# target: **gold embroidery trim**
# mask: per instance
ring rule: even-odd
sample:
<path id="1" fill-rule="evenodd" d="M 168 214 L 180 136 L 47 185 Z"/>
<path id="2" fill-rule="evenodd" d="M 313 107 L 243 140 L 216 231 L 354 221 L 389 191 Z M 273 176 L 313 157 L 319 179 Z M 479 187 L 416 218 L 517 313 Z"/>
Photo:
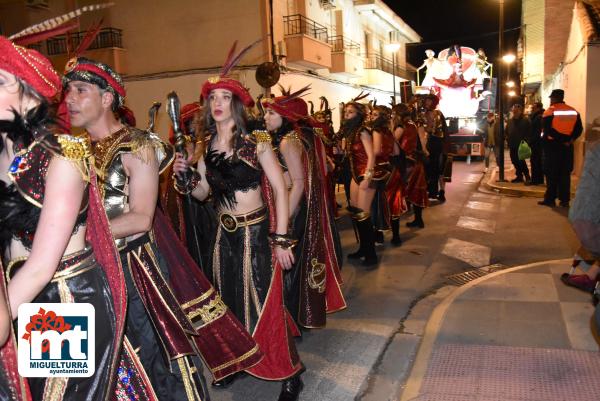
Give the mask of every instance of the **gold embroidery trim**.
<path id="1" fill-rule="evenodd" d="M 311 261 L 311 267 L 310 272 L 308 276 L 308 283 L 310 288 L 314 289 L 318 291 L 318 293 L 322 293 L 325 291 L 326 283 L 326 268 L 325 264 L 321 263 L 314 257 Z"/>
<path id="2" fill-rule="evenodd" d="M 193 385 L 193 379 L 190 373 L 189 368 L 184 358 L 179 358 L 177 361 L 186 395 L 188 401 L 192 401 L 196 400 L 201 401 L 199 396 L 196 392 Z"/>
<path id="3" fill-rule="evenodd" d="M 258 352 L 259 348 L 256 344 L 253 348 L 241 356 L 233 360 L 227 362 L 214 368 L 215 369 L 210 369 L 214 372 L 217 371 L 222 370 L 232 365 L 237 364 L 242 361 L 248 358 L 257 352 Z"/>
<path id="4" fill-rule="evenodd" d="M 193 320 L 199 316 L 204 324 L 200 328 L 218 319 L 224 315 L 227 311 L 227 307 L 219 295 L 215 295 L 217 296 L 205 305 L 190 312 L 187 315 L 191 322 Z"/>
<path id="5" fill-rule="evenodd" d="M 58 401 L 63 400 L 67 385 L 68 381 L 68 377 L 51 377 L 46 379 L 43 397 L 43 400 L 54 401 Z"/>
<path id="6" fill-rule="evenodd" d="M 182 309 L 186 309 L 203 301 L 211 296 L 215 291 L 215 290 L 212 286 L 211 288 L 199 297 L 198 297 L 183 304 L 181 306 Z"/>

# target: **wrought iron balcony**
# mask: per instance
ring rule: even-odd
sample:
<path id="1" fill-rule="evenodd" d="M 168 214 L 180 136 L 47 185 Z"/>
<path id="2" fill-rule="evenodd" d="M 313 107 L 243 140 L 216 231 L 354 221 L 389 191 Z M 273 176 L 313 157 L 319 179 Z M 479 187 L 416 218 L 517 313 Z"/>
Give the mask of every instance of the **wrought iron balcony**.
<path id="1" fill-rule="evenodd" d="M 287 36 L 303 34 L 311 37 L 326 43 L 328 42 L 328 33 L 327 28 L 312 20 L 300 14 L 293 14 L 295 15 L 284 16 L 284 35 Z"/>
<path id="2" fill-rule="evenodd" d="M 48 39 L 46 43 L 48 55 L 52 56 L 53 55 L 65 54 L 68 50 L 68 44 L 69 42 L 72 49 L 76 49 L 82 41 L 86 34 L 86 30 L 80 32 L 70 33 L 67 35 L 63 35 Z M 122 29 L 110 28 L 102 28 L 98 35 L 89 47 L 88 50 L 112 48 L 123 48 L 122 43 Z"/>
<path id="3" fill-rule="evenodd" d="M 415 80 L 415 71 L 413 71 L 397 65 L 394 66 L 392 60 L 375 53 L 376 54 L 363 54 L 366 60 L 365 65 L 365 69 L 375 69 L 383 71 L 388 73 L 394 75 L 401 77 L 408 80 Z"/>
<path id="4" fill-rule="evenodd" d="M 328 39 L 329 44 L 332 45 L 332 52 L 334 53 L 343 52 L 347 52 L 352 53 L 356 55 L 360 55 L 360 44 L 345 37 L 341 35 L 331 36 Z"/>

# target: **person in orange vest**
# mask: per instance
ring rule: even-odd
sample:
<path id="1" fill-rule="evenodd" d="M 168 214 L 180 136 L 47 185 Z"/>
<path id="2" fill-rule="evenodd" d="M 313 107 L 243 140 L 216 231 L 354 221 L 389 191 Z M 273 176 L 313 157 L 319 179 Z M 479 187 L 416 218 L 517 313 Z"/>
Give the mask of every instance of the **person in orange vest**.
<path id="1" fill-rule="evenodd" d="M 564 102 L 564 91 L 560 89 L 554 89 L 550 95 L 550 107 L 543 113 L 543 143 L 544 149 L 543 164 L 547 182 L 547 187 L 543 200 L 537 204 L 554 207 L 556 198 L 558 197 L 560 206 L 568 208 L 570 199 L 570 177 L 573 167 L 573 143 L 581 134 L 583 130 L 581 119 L 579 114 L 575 109 Z"/>

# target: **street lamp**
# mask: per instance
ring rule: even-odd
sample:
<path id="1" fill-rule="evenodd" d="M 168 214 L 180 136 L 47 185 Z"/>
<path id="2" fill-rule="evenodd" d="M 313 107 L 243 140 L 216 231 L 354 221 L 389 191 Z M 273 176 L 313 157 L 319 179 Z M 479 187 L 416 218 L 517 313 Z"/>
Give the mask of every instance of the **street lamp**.
<path id="1" fill-rule="evenodd" d="M 393 43 L 393 42 L 385 45 L 385 50 L 392 53 L 392 64 L 393 86 L 393 102 L 396 103 L 396 87 L 395 83 L 396 71 L 395 62 L 396 54 L 400 48 L 402 46 L 398 43 Z M 390 32 L 390 39 L 392 35 L 392 32 Z"/>
<path id="2" fill-rule="evenodd" d="M 508 81 L 504 84 L 509 88 L 511 88 L 515 87 L 515 85 L 514 81 Z"/>
<path id="3" fill-rule="evenodd" d="M 502 78 L 503 63 L 499 63 L 499 69 L 497 91 L 496 97 L 497 99 L 497 111 L 499 115 L 499 133 L 500 141 L 498 151 L 499 158 L 497 160 L 499 171 L 498 182 L 505 182 L 504 172 L 504 122 L 503 103 L 503 99 L 500 81 Z M 498 56 L 502 53 L 503 49 L 504 29 L 504 0 L 499 0 L 499 33 Z"/>
<path id="4" fill-rule="evenodd" d="M 510 97 L 514 97 L 516 96 L 516 92 L 513 90 L 510 91 L 506 94 Z"/>
<path id="5" fill-rule="evenodd" d="M 502 56 L 502 59 L 505 63 L 510 64 L 516 60 L 516 56 L 513 54 L 507 54 Z"/>

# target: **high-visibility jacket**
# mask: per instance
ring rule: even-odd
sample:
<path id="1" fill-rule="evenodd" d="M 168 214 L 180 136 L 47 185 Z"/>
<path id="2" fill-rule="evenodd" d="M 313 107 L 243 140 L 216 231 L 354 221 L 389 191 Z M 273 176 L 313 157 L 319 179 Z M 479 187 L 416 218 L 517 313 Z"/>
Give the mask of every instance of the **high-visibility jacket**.
<path id="1" fill-rule="evenodd" d="M 552 128 L 560 134 L 571 136 L 576 124 L 578 113 L 574 108 L 564 103 L 555 103 L 548 108 L 544 113 L 544 117 L 552 116 Z"/>

